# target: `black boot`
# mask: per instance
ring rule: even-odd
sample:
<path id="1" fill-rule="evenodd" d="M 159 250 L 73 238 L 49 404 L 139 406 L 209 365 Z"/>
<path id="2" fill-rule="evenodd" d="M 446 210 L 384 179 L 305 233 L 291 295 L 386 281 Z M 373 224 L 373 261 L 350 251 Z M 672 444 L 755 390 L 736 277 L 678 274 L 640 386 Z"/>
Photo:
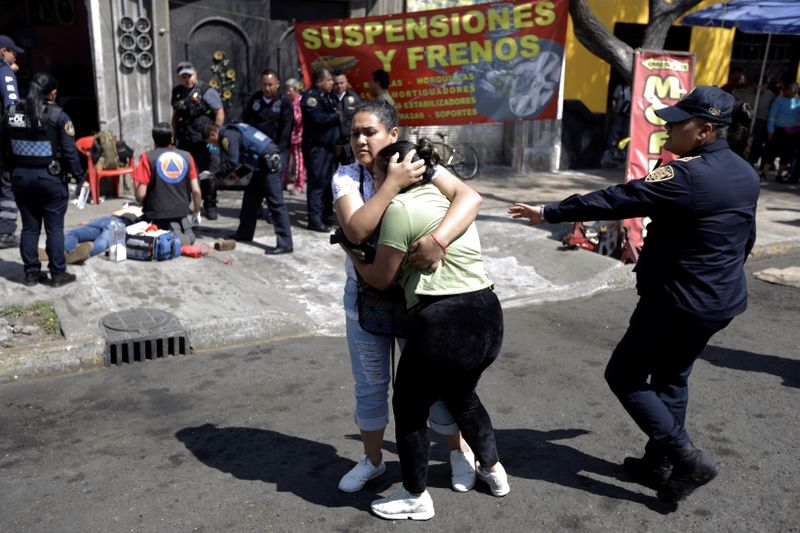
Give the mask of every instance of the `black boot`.
<path id="1" fill-rule="evenodd" d="M 639 458 L 633 457 L 626 457 L 623 463 L 623 467 L 625 471 L 635 482 L 652 489 L 657 490 L 669 477 L 672 470 L 672 464 L 666 455 L 658 452 L 646 451 L 643 457 Z"/>
<path id="2" fill-rule="evenodd" d="M 664 484 L 658 490 L 657 495 L 660 501 L 672 503 L 678 502 L 686 497 L 699 487 L 711 481 L 718 475 L 720 468 L 719 464 L 710 456 L 699 450 L 690 443 L 668 454 L 673 466 L 671 474 Z"/>

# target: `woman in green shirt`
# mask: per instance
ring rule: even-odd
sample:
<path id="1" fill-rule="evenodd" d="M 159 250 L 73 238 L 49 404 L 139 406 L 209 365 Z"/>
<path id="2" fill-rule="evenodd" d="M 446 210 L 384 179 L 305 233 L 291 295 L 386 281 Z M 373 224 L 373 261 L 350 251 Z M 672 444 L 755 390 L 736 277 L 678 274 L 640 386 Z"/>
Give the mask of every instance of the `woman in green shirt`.
<path id="1" fill-rule="evenodd" d="M 396 152 L 401 160 L 410 151 L 415 149 L 427 168 L 422 181 L 405 189 L 392 200 L 384 215 L 374 264 L 366 264 L 353 257 L 355 266 L 365 281 L 378 289 L 385 289 L 397 281 L 404 289 L 410 314 L 407 341 L 397 368 L 393 400 L 396 423 L 396 435 L 404 488 L 391 496 L 371 503 L 373 512 L 386 519 L 430 519 L 434 514 L 432 501 L 426 489 L 429 442 L 427 419 L 429 407 L 440 398 L 444 401 L 478 460 L 477 477 L 488 483 L 494 496 L 503 496 L 509 492 L 506 473 L 499 462 L 492 423 L 475 390 L 482 373 L 498 357 L 503 337 L 502 310 L 484 268 L 479 239 L 474 223 L 447 247 L 441 246 L 445 256 L 439 268 L 431 272 L 424 272 L 409 266 L 407 257 L 411 244 L 422 237 L 429 235 L 439 244 L 435 231 L 448 209 L 449 202 L 430 181 L 435 172 L 438 159 L 429 140 L 423 138 L 418 145 L 403 140 L 379 151 L 374 167 L 375 182 L 381 184 L 390 159 Z"/>

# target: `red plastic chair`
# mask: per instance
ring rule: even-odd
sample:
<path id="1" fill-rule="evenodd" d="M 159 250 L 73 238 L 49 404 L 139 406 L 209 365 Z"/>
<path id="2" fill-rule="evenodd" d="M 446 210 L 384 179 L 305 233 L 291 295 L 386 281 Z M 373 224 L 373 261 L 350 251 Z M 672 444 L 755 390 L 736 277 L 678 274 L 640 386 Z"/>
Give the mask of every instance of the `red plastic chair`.
<path id="1" fill-rule="evenodd" d="M 87 172 L 91 191 L 92 203 L 99 204 L 99 198 L 100 180 L 104 178 L 113 178 L 113 187 L 117 196 L 119 196 L 119 177 L 128 174 L 132 174 L 135 160 L 133 154 L 129 162 L 129 166 L 111 170 L 106 170 L 98 171 L 95 166 L 90 151 L 94 141 L 94 136 L 86 136 L 76 140 L 76 147 L 82 154 L 86 156 L 88 163 Z"/>

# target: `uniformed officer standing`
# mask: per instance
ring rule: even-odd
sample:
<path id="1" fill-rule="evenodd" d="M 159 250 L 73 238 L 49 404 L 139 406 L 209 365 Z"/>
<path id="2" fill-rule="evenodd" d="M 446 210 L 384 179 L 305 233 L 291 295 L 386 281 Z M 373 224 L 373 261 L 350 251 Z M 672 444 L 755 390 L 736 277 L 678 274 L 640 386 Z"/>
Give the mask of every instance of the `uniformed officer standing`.
<path id="1" fill-rule="evenodd" d="M 32 78 L 26 101 L 10 106 L 4 121 L 5 165 L 12 177 L 13 189 L 22 218 L 22 226 L 20 250 L 25 272 L 25 284 L 31 286 L 48 279 L 41 271 L 41 265 L 38 255 L 38 243 L 43 221 L 46 233 L 46 250 L 49 260 L 50 282 L 52 286 L 57 287 L 76 280 L 75 276 L 67 272 L 64 248 L 64 218 L 67 209 L 68 191 L 65 171 L 81 179 L 83 175 L 74 140 L 75 131 L 71 120 L 55 102 L 57 94 L 57 83 L 54 77 L 46 73 L 36 73 Z"/>
<path id="2" fill-rule="evenodd" d="M 749 164 L 730 149 L 729 144 L 744 147 L 751 113 L 746 104 L 737 103 L 734 110 L 734 98 L 716 87 L 698 86 L 677 104 L 654 112 L 665 121 L 668 135 L 664 148 L 682 157 L 652 171 L 645 178 L 581 196 L 576 194 L 558 203 L 536 206 L 517 204 L 509 209 L 514 218 L 528 218 L 530 223 L 616 219 L 648 216 L 652 218 L 636 269 L 639 300 L 626 333 L 614 351 L 604 374 L 608 384 L 635 422 L 649 437 L 643 458 L 626 458 L 624 468 L 636 481 L 656 489 L 660 500 L 675 503 L 718 475 L 719 465 L 709 456 L 693 447 L 685 427 L 689 375 L 693 364 L 711 337 L 746 309 L 747 295 L 744 261 L 755 243 L 755 217 L 760 178 Z"/>
<path id="3" fill-rule="evenodd" d="M 203 82 L 198 81 L 196 69 L 190 62 L 180 62 L 177 68 L 177 73 L 180 83 L 172 89 L 171 104 L 173 108 L 172 125 L 176 137 L 177 147 L 189 152 L 194 160 L 199 173 L 210 169 L 210 154 L 203 138 L 205 126 L 212 123 L 220 127 L 224 124 L 225 115 L 221 97 L 216 89 Z M 202 196 L 206 217 L 211 220 L 217 219 L 217 191 L 216 182 L 213 178 L 201 181 Z"/>
<path id="4" fill-rule="evenodd" d="M 272 220 L 277 241 L 275 247 L 268 247 L 264 252 L 271 255 L 291 253 L 293 249 L 290 221 L 283 196 L 281 158 L 279 148 L 269 137 L 259 130 L 247 124 L 235 123 L 220 129 L 213 125 L 206 126 L 206 141 L 220 147 L 220 163 L 219 176 L 224 177 L 232 174 L 240 176 L 251 172 L 251 177 L 243 195 L 239 226 L 233 238 L 240 241 L 252 241 L 256 229 L 258 208 L 265 197 Z"/>
<path id="5" fill-rule="evenodd" d="M 18 47 L 11 38 L 5 35 L 0 35 L 0 54 L 3 58 L 0 62 L 0 95 L 2 99 L 3 111 L 19 101 L 18 89 L 15 71 L 11 68 L 16 62 L 16 55 L 23 52 L 22 48 Z M 5 174 L 4 168 L 0 168 L 0 248 L 11 248 L 19 246 L 19 241 L 14 234 L 16 230 L 17 208 L 13 193 L 11 178 Z"/>
<path id="6" fill-rule="evenodd" d="M 280 91 L 280 79 L 275 71 L 268 69 L 262 72 L 260 79 L 261 90 L 251 95 L 246 104 L 241 121 L 254 127 L 264 133 L 279 147 L 282 159 L 288 155 L 293 123 L 292 100 Z"/>
<path id="7" fill-rule="evenodd" d="M 359 97 L 349 86 L 347 76 L 341 71 L 334 71 L 333 76 L 333 90 L 334 102 L 342 114 L 341 132 L 341 136 L 336 148 L 337 164 L 342 165 L 352 164 L 355 161 L 350 142 L 350 132 L 352 121 L 356 106 L 362 102 Z"/>
<path id="8" fill-rule="evenodd" d="M 331 182 L 335 166 L 335 148 L 340 139 L 341 131 L 342 114 L 336 107 L 331 97 L 331 91 L 333 87 L 333 79 L 330 71 L 324 68 L 320 68 L 314 71 L 312 78 L 313 87 L 304 95 L 301 104 L 303 115 L 304 134 L 303 141 L 303 154 L 307 167 L 307 193 L 308 229 L 321 232 L 328 232 L 331 225 L 335 223 Z"/>

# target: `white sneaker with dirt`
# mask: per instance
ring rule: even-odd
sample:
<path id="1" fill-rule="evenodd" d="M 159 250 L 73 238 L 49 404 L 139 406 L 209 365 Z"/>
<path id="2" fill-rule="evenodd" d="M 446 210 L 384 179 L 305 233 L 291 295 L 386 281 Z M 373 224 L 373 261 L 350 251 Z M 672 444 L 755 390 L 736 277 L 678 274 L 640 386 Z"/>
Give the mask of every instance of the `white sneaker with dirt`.
<path id="1" fill-rule="evenodd" d="M 504 496 L 510 492 L 510 487 L 508 483 L 507 475 L 502 465 L 498 461 L 495 471 L 493 472 L 486 471 L 481 467 L 479 462 L 476 462 L 476 473 L 477 477 L 489 485 L 490 490 L 493 495 L 497 497 L 501 497 Z"/>
<path id="2" fill-rule="evenodd" d="M 405 519 L 418 520 L 428 520 L 434 516 L 434 509 L 432 500 L 427 490 L 423 492 L 420 496 L 415 496 L 404 489 L 402 489 L 386 498 L 376 500 L 371 503 L 371 509 L 379 517 L 390 520 L 401 520 Z"/>
<path id="3" fill-rule="evenodd" d="M 472 451 L 463 452 L 459 450 L 452 450 L 450 453 L 451 475 L 451 484 L 454 491 L 461 492 L 466 492 L 470 490 L 474 487 L 476 480 L 476 475 L 475 458 Z"/>
<path id="4" fill-rule="evenodd" d="M 378 465 L 373 464 L 366 454 L 362 454 L 359 463 L 343 476 L 338 485 L 339 490 L 349 493 L 360 491 L 368 481 L 382 475 L 386 469 L 385 463 L 382 458 Z"/>

